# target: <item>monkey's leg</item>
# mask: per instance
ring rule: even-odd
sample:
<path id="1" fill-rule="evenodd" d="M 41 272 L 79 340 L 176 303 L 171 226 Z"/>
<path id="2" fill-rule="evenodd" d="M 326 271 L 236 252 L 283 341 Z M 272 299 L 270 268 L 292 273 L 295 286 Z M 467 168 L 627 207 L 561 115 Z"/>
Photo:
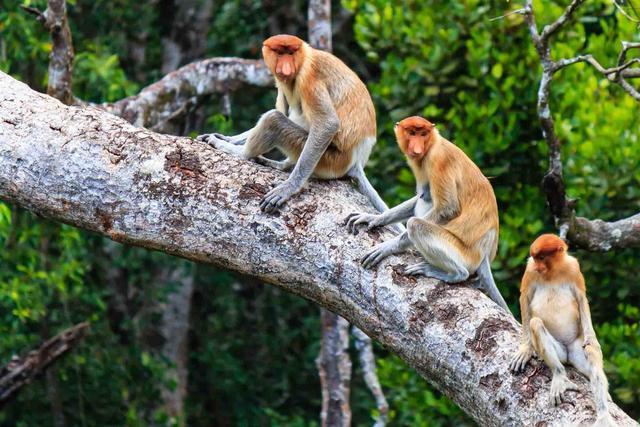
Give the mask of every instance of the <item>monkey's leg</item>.
<path id="1" fill-rule="evenodd" d="M 411 242 L 406 231 L 398 236 L 392 239 L 375 246 L 375 247 L 362 258 L 362 263 L 365 268 L 370 268 L 376 265 L 385 258 L 391 255 L 403 252 L 407 250 L 411 246 Z"/>
<path id="2" fill-rule="evenodd" d="M 465 249 L 457 237 L 444 228 L 434 223 L 413 216 L 407 223 L 407 230 L 409 238 L 426 261 L 408 267 L 405 272 L 412 275 L 422 274 L 428 277 L 432 277 L 443 281 L 456 283 L 466 280 L 470 274 L 464 258 L 462 254 Z"/>
<path id="3" fill-rule="evenodd" d="M 608 382 L 603 369 L 602 354 L 599 344 L 590 344 L 583 348 L 583 341 L 580 337 L 569 346 L 568 361 L 583 374 L 589 378 L 591 387 L 595 402 L 598 418 L 595 425 L 600 426 L 613 426 L 617 425 L 609 413 L 607 398 L 609 397 L 608 388 Z"/>
<path id="4" fill-rule="evenodd" d="M 283 171 L 287 172 L 292 170 L 296 163 L 287 158 L 282 161 L 278 161 L 266 158 L 262 156 L 255 157 L 256 162 L 262 165 L 266 166 Z"/>
<path id="5" fill-rule="evenodd" d="M 359 191 L 367 197 L 368 197 L 375 209 L 382 213 L 388 210 L 388 207 L 368 180 L 364 171 L 359 164 L 355 164 L 347 173 L 347 175 L 355 180 Z M 401 224 L 393 224 L 390 228 L 394 229 L 399 234 L 405 232 L 405 227 Z"/>
<path id="6" fill-rule="evenodd" d="M 478 277 L 483 287 L 486 291 L 489 297 L 506 311 L 510 314 L 512 314 L 506 302 L 500 293 L 494 280 L 491 270 L 490 264 L 489 257 L 485 255 L 477 271 Z"/>
<path id="7" fill-rule="evenodd" d="M 537 317 L 533 317 L 530 321 L 530 327 L 532 343 L 537 353 L 545 362 L 552 372 L 552 380 L 550 390 L 550 404 L 557 405 L 563 402 L 562 393 L 568 390 L 578 390 L 577 385 L 568 379 L 563 362 L 568 362 L 568 353 L 565 347 L 560 343 L 549 333 L 541 319 Z"/>
<path id="8" fill-rule="evenodd" d="M 227 136 L 223 134 L 219 133 L 215 133 L 211 134 L 215 137 L 226 141 L 231 143 L 235 145 L 244 145 L 248 137 L 254 129 L 254 128 L 248 130 L 237 135 L 231 136 Z"/>

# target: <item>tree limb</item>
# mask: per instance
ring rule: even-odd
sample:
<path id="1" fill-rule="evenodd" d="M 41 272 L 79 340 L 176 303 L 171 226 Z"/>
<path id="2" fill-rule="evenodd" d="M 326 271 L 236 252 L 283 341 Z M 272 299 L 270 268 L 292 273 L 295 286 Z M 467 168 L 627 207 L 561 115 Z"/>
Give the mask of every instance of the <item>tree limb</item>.
<path id="1" fill-rule="evenodd" d="M 48 4 L 47 9 L 43 12 L 35 8 L 21 5 L 22 9 L 29 13 L 35 15 L 37 20 L 43 24 L 46 29 L 50 32 L 52 42 L 52 46 L 49 59 L 47 93 L 68 105 L 73 104 L 75 100 L 72 93 L 72 75 L 74 59 L 74 52 L 71 33 L 66 12 L 66 4 L 65 0 L 48 0 Z"/>
<path id="2" fill-rule="evenodd" d="M 175 71 L 168 74 L 158 81 L 145 88 L 137 94 L 113 103 L 106 103 L 98 106 L 103 109 L 122 118 L 139 127 L 152 127 L 157 131 L 162 131 L 168 122 L 185 114 L 201 102 L 203 97 L 215 93 L 227 93 L 247 84 L 264 87 L 273 85 L 273 78 L 262 60 L 251 60 L 231 57 L 229 58 L 212 58 L 191 63 L 182 67 Z M 79 105 L 87 105 L 80 102 Z"/>
<path id="3" fill-rule="evenodd" d="M 625 80 L 625 76 L 635 77 L 636 69 L 628 69 L 633 65 L 640 62 L 638 57 L 626 62 L 627 50 L 640 48 L 640 42 L 623 42 L 616 67 L 604 68 L 592 55 L 581 55 L 554 61 L 551 56 L 549 37 L 563 26 L 583 1 L 573 0 L 560 17 L 553 23 L 544 27 L 543 32 L 539 35 L 534 13 L 532 0 L 527 0 L 524 10 L 525 21 L 542 65 L 542 72 L 538 94 L 537 111 L 543 134 L 549 148 L 549 168 L 543 179 L 542 185 L 551 212 L 561 237 L 580 247 L 591 250 L 603 251 L 640 246 L 640 231 L 633 217 L 613 223 L 606 223 L 601 220 L 592 220 L 576 216 L 575 211 L 576 201 L 567 197 L 563 176 L 560 140 L 555 131 L 555 124 L 549 105 L 550 89 L 555 73 L 568 66 L 581 62 L 588 63 L 610 80 L 616 82 L 635 99 L 640 101 L 640 93 Z M 622 237 L 617 234 L 623 230 L 630 234 Z M 597 244 L 597 239 L 603 239 L 601 244 Z"/>
<path id="4" fill-rule="evenodd" d="M 67 329 L 59 334 L 43 343 L 39 348 L 30 352 L 25 357 L 19 357 L 14 355 L 8 365 L 0 370 L 0 406 L 4 404 L 9 400 L 24 386 L 30 383 L 37 375 L 41 373 L 52 363 L 74 347 L 85 335 L 90 324 L 84 322 Z"/>
<path id="5" fill-rule="evenodd" d="M 368 201 L 346 182 L 313 180 L 305 191 L 286 205 L 278 215 L 261 214 L 258 203 L 274 182 L 285 180 L 285 173 L 235 158 L 194 140 L 155 133 L 135 127 L 121 119 L 94 108 L 67 107 L 0 72 L 0 198 L 56 220 L 108 236 L 114 240 L 161 251 L 252 276 L 310 300 L 340 315 L 399 356 L 450 398 L 481 425 L 532 425 L 543 421 L 565 425 L 595 421 L 593 398 L 589 391 L 570 393 L 570 403 L 553 408 L 548 403 L 550 372 L 541 362 L 533 362 L 523 375 L 512 375 L 508 370 L 509 361 L 518 347 L 520 328 L 517 322 L 470 285 L 453 285 L 422 278 L 417 279 L 401 275 L 402 267 L 418 259 L 413 255 L 387 258 L 376 270 L 363 270 L 359 258 L 373 245 L 392 236 L 386 229 L 353 237 L 341 223 L 349 212 L 370 210 Z M 621 425 L 636 424 L 614 404 L 611 412 Z M 590 390 L 587 379 L 569 368 L 569 375 L 583 390 Z"/>

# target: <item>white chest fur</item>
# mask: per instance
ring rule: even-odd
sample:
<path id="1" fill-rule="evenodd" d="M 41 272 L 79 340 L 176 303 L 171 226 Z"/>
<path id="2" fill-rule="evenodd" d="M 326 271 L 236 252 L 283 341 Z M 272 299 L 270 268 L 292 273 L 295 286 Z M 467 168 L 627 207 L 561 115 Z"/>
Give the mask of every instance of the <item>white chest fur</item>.
<path id="1" fill-rule="evenodd" d="M 561 284 L 547 285 L 533 284 L 533 297 L 530 304 L 532 317 L 537 317 L 542 320 L 546 328 L 556 340 L 564 344 L 568 344 L 574 341 L 581 334 L 578 327 L 579 321 L 579 313 L 576 301 L 573 284 Z"/>
<path id="2" fill-rule="evenodd" d="M 432 200 L 430 191 L 430 187 L 427 183 L 423 185 L 418 185 L 416 189 L 416 193 L 418 197 L 418 200 L 415 206 L 414 211 L 414 216 L 421 218 L 425 216 L 428 211 L 432 209 Z"/>

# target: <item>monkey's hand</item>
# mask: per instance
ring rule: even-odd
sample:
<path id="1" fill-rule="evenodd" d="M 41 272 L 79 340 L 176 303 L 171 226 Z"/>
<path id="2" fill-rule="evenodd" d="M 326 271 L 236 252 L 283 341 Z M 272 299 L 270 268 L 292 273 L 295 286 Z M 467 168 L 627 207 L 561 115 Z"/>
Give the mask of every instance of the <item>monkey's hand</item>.
<path id="1" fill-rule="evenodd" d="M 509 368 L 512 372 L 517 373 L 522 372 L 526 366 L 529 360 L 533 357 L 534 351 L 531 345 L 524 344 L 519 347 L 519 349 L 517 353 L 510 363 Z"/>
<path id="2" fill-rule="evenodd" d="M 345 219 L 345 224 L 349 232 L 355 235 L 358 233 L 358 225 L 362 224 L 365 228 L 368 231 L 376 227 L 383 225 L 381 219 L 381 215 L 362 213 L 350 213 Z"/>
<path id="3" fill-rule="evenodd" d="M 294 195 L 300 191 L 301 187 L 296 185 L 289 180 L 287 180 L 267 193 L 262 200 L 260 204 L 260 207 L 262 211 L 271 213 L 275 211 L 289 199 Z"/>

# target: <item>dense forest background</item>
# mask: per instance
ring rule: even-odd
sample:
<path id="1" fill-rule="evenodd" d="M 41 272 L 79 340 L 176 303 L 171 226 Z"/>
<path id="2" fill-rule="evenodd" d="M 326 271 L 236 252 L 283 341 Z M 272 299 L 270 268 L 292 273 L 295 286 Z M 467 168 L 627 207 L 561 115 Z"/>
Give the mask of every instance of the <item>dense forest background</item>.
<path id="1" fill-rule="evenodd" d="M 11 356 L 78 322 L 91 321 L 91 331 L 82 344 L 0 410 L 0 426 L 79 425 L 83 426 L 172 424 L 184 421 L 189 425 L 318 425 L 320 389 L 315 360 L 319 350 L 320 325 L 317 308 L 309 302 L 246 278 L 145 250 L 119 245 L 78 229 L 50 222 L 0 201 L 0 361 L 5 365 Z M 413 195 L 414 181 L 393 139 L 392 124 L 408 115 L 422 115 L 437 123 L 441 133 L 461 147 L 491 179 L 500 206 L 501 232 L 499 252 L 493 266 L 500 289 L 516 314 L 519 281 L 530 243 L 539 233 L 555 230 L 539 184 L 547 166 L 547 151 L 535 113 L 540 64 L 520 14 L 490 20 L 520 6 L 503 1 L 418 1 L 346 0 L 333 3 L 333 51 L 365 80 L 377 107 L 379 139 L 366 173 L 391 206 Z M 144 2 L 124 0 L 68 1 L 68 12 L 76 53 L 72 90 L 79 99 L 96 102 L 115 101 L 132 94 L 178 67 L 196 59 L 217 56 L 259 57 L 263 38 L 283 32 L 307 38 L 306 2 L 261 0 L 157 0 Z M 551 101 L 562 146 L 568 195 L 579 199 L 577 213 L 592 218 L 617 219 L 640 211 L 640 104 L 586 64 L 577 64 L 562 71 L 554 82 Z M 640 420 L 640 291 L 637 249 L 595 254 L 576 250 L 586 276 L 594 322 L 602 345 L 612 398 L 631 416 Z M 392 355 L 376 347 L 379 377 L 389 402 L 391 425 L 472 425 L 461 411 Z M 46 90 L 48 57 L 51 45 L 48 32 L 19 5 L 46 7 L 46 1 L 4 0 L 0 5 L 0 69 L 41 91 Z M 639 25 L 620 14 L 610 0 L 587 1 L 576 22 L 554 40 L 553 53 L 563 57 L 588 52 L 606 63 L 616 60 L 622 40 L 640 40 Z M 275 102 L 275 89 L 244 87 L 226 96 L 213 97 L 176 125 L 175 133 L 193 136 L 210 131 L 234 132 L 246 129 Z M 188 340 L 182 348 L 188 375 L 188 389 L 181 416 L 172 417 L 162 399 L 179 385 L 164 343 L 161 318 L 172 304 L 188 310 Z M 351 403 L 355 425 L 372 425 L 375 404 L 357 372 L 353 375 Z M 535 2 L 539 24 L 559 16 L 565 2 Z M 186 297 L 176 303 L 176 289 L 188 289 Z"/>

